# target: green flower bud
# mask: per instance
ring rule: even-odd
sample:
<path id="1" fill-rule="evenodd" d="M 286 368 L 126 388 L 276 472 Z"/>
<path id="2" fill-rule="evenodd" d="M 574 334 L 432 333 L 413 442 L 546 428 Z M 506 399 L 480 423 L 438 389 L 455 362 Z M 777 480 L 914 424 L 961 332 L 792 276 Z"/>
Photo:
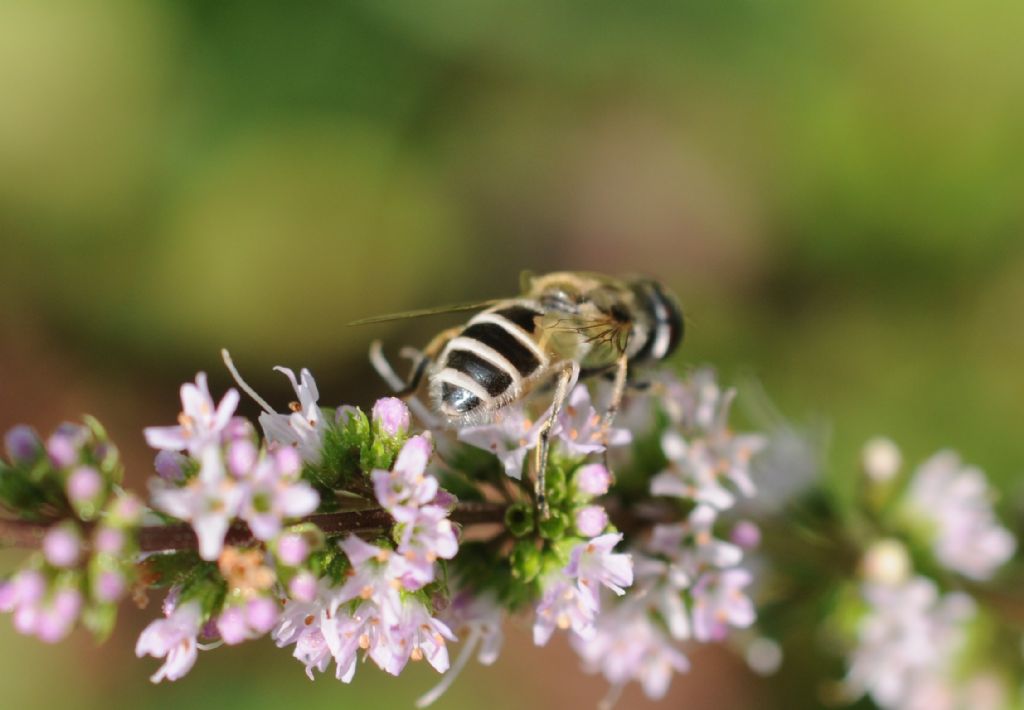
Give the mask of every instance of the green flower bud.
<path id="1" fill-rule="evenodd" d="M 544 557 L 542 550 L 538 548 L 534 540 L 521 540 L 515 547 L 510 557 L 511 571 L 512 576 L 522 583 L 528 583 L 534 580 L 543 569 Z"/>

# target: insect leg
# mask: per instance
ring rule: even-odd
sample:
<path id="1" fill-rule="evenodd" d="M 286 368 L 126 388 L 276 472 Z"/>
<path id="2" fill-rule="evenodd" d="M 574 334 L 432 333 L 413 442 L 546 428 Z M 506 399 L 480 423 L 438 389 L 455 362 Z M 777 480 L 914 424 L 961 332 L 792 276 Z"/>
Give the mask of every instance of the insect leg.
<path id="1" fill-rule="evenodd" d="M 381 341 L 375 339 L 371 344 L 369 353 L 369 357 L 371 364 L 375 370 L 394 392 L 400 392 L 407 384 L 401 379 L 383 353 Z"/>
<path id="2" fill-rule="evenodd" d="M 627 382 L 628 363 L 626 355 L 622 353 L 617 360 L 612 392 L 608 406 L 603 416 L 601 426 L 601 439 L 605 446 L 603 453 L 603 462 L 606 468 L 611 472 L 608 444 L 608 434 L 614 419 L 621 405 L 622 399 L 626 390 Z"/>
<path id="3" fill-rule="evenodd" d="M 555 391 L 550 413 L 539 431 L 539 443 L 535 450 L 535 463 L 536 479 L 535 486 L 536 500 L 540 510 L 541 518 L 546 520 L 549 516 L 549 507 L 546 495 L 546 480 L 545 476 L 549 449 L 550 432 L 567 398 L 572 387 L 579 375 L 579 365 L 574 361 L 570 361 L 563 365 L 557 376 Z"/>
<path id="4" fill-rule="evenodd" d="M 403 381 L 393 368 L 384 355 L 380 341 L 376 340 L 371 344 L 370 353 L 370 360 L 372 365 L 377 372 L 392 389 L 397 397 L 405 398 L 414 393 L 419 387 L 429 365 L 445 345 L 462 329 L 458 327 L 444 331 L 434 338 L 422 352 L 411 348 L 403 349 L 402 355 L 413 360 L 413 368 L 407 380 Z"/>

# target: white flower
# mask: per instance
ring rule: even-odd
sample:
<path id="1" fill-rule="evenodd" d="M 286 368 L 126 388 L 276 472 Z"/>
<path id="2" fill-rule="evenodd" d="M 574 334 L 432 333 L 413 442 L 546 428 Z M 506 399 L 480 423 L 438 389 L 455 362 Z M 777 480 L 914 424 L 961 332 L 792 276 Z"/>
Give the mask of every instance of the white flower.
<path id="1" fill-rule="evenodd" d="M 222 434 L 229 424 L 239 401 L 239 393 L 233 388 L 227 392 L 218 405 L 215 406 L 208 387 L 205 373 L 197 373 L 195 384 L 187 383 L 181 386 L 182 412 L 179 416 L 178 426 L 162 427 L 148 427 L 144 431 L 147 442 L 153 448 L 171 451 L 187 450 L 192 456 L 199 457 L 202 451 L 211 445 L 219 443 Z"/>
<path id="2" fill-rule="evenodd" d="M 935 584 L 927 578 L 916 577 L 900 584 L 865 584 L 862 592 L 870 608 L 858 628 L 858 645 L 852 654 L 846 683 L 854 693 L 868 693 L 880 707 L 896 709 L 925 707 L 918 702 L 925 697 L 934 697 L 935 682 L 948 677 L 965 642 L 966 626 L 974 614 L 974 603 L 966 595 L 955 593 L 940 596 Z"/>
<path id="3" fill-rule="evenodd" d="M 934 526 L 933 550 L 939 562 L 950 569 L 973 579 L 982 580 L 990 578 L 999 566 L 1011 558 L 1016 548 L 1016 541 L 1013 535 L 998 523 L 991 505 L 992 492 L 982 471 L 978 468 L 964 465 L 954 452 L 944 451 L 933 456 L 919 467 L 910 485 L 907 495 L 907 504 L 912 514 Z"/>
<path id="4" fill-rule="evenodd" d="M 597 609 L 594 605 L 593 595 L 583 592 L 577 584 L 563 572 L 552 576 L 545 585 L 544 593 L 536 608 L 536 614 L 533 629 L 533 637 L 535 645 L 541 646 L 546 644 L 556 628 L 573 631 L 576 635 L 586 639 L 593 637 Z"/>
<path id="5" fill-rule="evenodd" d="M 712 529 L 717 513 L 710 505 L 697 505 L 685 522 L 674 524 L 661 524 L 654 527 L 648 547 L 649 551 L 663 555 L 678 565 L 679 570 L 691 579 L 711 568 L 724 568 L 734 566 L 742 560 L 743 552 L 737 545 L 714 538 Z"/>
<path id="6" fill-rule="evenodd" d="M 720 483 L 705 442 L 699 439 L 690 444 L 678 432 L 668 431 L 662 435 L 662 449 L 670 463 L 669 467 L 652 478 L 650 487 L 652 495 L 679 497 L 710 505 L 721 510 L 731 507 L 735 502 L 735 496 Z"/>
<path id="7" fill-rule="evenodd" d="M 673 673 L 687 671 L 690 665 L 686 658 L 654 623 L 642 605 L 625 604 L 599 617 L 593 637 L 586 639 L 571 637 L 571 643 L 584 662 L 584 669 L 591 673 L 601 672 L 613 687 L 613 693 L 630 681 L 638 681 L 649 698 L 658 700 L 666 693 Z"/>
<path id="8" fill-rule="evenodd" d="M 603 420 L 592 405 L 589 391 L 586 385 L 579 384 L 573 389 L 563 409 L 559 414 L 551 432 L 554 440 L 559 442 L 570 455 L 586 455 L 603 451 L 608 446 L 623 446 L 632 442 L 632 435 L 629 430 L 621 428 L 609 428 L 606 433 L 603 428 Z"/>
<path id="9" fill-rule="evenodd" d="M 320 462 L 323 437 L 326 427 L 326 422 L 323 414 L 318 405 L 319 393 L 314 379 L 308 369 L 303 368 L 300 373 L 301 383 L 291 369 L 279 366 L 274 369 L 284 374 L 290 380 L 299 402 L 293 403 L 291 414 L 282 414 L 267 410 L 258 417 L 267 440 L 275 443 L 297 447 L 304 461 L 315 465 Z"/>
<path id="10" fill-rule="evenodd" d="M 166 618 L 152 621 L 141 634 L 136 645 L 135 654 L 139 657 L 146 655 L 165 659 L 164 665 L 150 678 L 155 683 L 165 680 L 177 680 L 187 674 L 194 664 L 197 657 L 196 639 L 201 626 L 201 611 L 197 602 L 189 602 L 180 605 Z"/>
<path id="11" fill-rule="evenodd" d="M 507 475 L 517 480 L 521 478 L 523 466 L 527 453 L 538 445 L 540 431 L 550 413 L 550 409 L 538 418 L 536 422 L 530 420 L 520 407 L 512 407 L 498 413 L 492 423 L 476 426 L 463 427 L 457 432 L 458 439 L 473 446 L 490 451 L 500 460 Z"/>
<path id="12" fill-rule="evenodd" d="M 631 555 L 623 553 L 612 553 L 613 548 L 623 539 L 622 533 L 609 533 L 594 538 L 578 545 L 572 550 L 569 563 L 565 570 L 569 576 L 576 578 L 581 593 L 589 598 L 594 609 L 600 608 L 600 586 L 607 587 L 620 596 L 625 595 L 625 588 L 633 584 L 633 568 Z"/>

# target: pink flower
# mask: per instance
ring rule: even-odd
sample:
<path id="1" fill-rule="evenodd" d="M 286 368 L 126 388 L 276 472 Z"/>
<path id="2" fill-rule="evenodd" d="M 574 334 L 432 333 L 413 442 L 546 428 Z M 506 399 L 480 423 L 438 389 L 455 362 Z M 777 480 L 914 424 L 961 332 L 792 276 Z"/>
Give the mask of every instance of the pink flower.
<path id="1" fill-rule="evenodd" d="M 154 468 L 158 476 L 162 479 L 171 483 L 175 483 L 183 481 L 185 477 L 185 467 L 187 460 L 184 456 L 177 452 L 162 450 L 156 454 L 154 461 Z"/>
<path id="2" fill-rule="evenodd" d="M 598 610 L 594 605 L 594 595 L 583 592 L 575 582 L 564 573 L 559 573 L 547 582 L 542 598 L 537 605 L 533 631 L 533 638 L 535 645 L 541 646 L 547 643 L 555 629 L 570 630 L 583 639 L 590 639 L 593 635 L 594 629 L 593 625 Z"/>
<path id="3" fill-rule="evenodd" d="M 79 466 L 74 469 L 69 476 L 66 485 L 66 490 L 69 500 L 73 503 L 96 503 L 103 490 L 103 480 L 98 471 L 90 466 Z"/>
<path id="4" fill-rule="evenodd" d="M 1017 545 L 1016 540 L 1011 532 L 1000 525 L 992 506 L 993 494 L 982 471 L 975 467 L 965 465 L 954 452 L 945 451 L 932 456 L 918 468 L 908 490 L 906 506 L 912 513 L 930 524 L 934 530 L 932 546 L 936 559 L 945 567 L 975 580 L 990 579 L 999 567 L 1012 557 Z"/>
<path id="5" fill-rule="evenodd" d="M 41 605 L 36 622 L 35 634 L 41 640 L 48 643 L 55 643 L 66 637 L 74 627 L 82 607 L 82 594 L 75 588 L 63 588 L 57 590 L 47 604 Z"/>
<path id="6" fill-rule="evenodd" d="M 611 475 L 606 466 L 596 463 L 580 466 L 576 471 L 573 478 L 574 483 L 578 491 L 589 497 L 598 497 L 607 493 L 611 484 Z"/>
<path id="7" fill-rule="evenodd" d="M 640 682 L 647 697 L 655 700 L 662 698 L 667 691 L 672 675 L 689 670 L 689 663 L 684 655 L 674 647 L 652 620 L 642 605 L 625 604 L 609 613 L 600 616 L 592 639 L 570 638 L 573 647 L 582 658 L 586 672 L 602 673 L 616 690 L 630 681 Z"/>
<path id="8" fill-rule="evenodd" d="M 395 657 L 411 659 L 415 661 L 425 660 L 439 673 L 445 673 L 449 667 L 449 658 L 446 641 L 455 641 L 456 637 L 444 622 L 432 617 L 422 602 L 413 598 L 407 598 L 403 604 L 402 613 L 397 624 L 390 629 L 391 642 L 396 650 Z"/>
<path id="9" fill-rule="evenodd" d="M 233 645 L 262 636 L 272 630 L 277 624 L 280 614 L 278 606 L 272 599 L 265 597 L 258 597 L 251 599 L 241 606 L 230 606 L 225 608 L 218 617 L 216 623 L 217 629 L 225 643 Z"/>
<path id="10" fill-rule="evenodd" d="M 444 622 L 463 642 L 458 656 L 437 686 L 417 700 L 416 707 L 421 708 L 427 707 L 443 695 L 451 686 L 474 653 L 481 664 L 490 665 L 496 661 L 503 643 L 502 623 L 504 612 L 492 595 L 479 596 L 465 590 L 455 594 L 449 606 L 441 615 Z"/>
<path id="11" fill-rule="evenodd" d="M 601 534 L 607 526 L 609 521 L 608 516 L 604 508 L 599 505 L 593 505 L 584 507 L 578 510 L 575 517 L 575 525 L 577 532 L 584 537 L 595 537 Z"/>
<path id="12" fill-rule="evenodd" d="M 597 610 L 600 606 L 600 586 L 607 587 L 621 597 L 625 592 L 625 588 L 633 584 L 633 569 L 631 555 L 611 552 L 624 536 L 620 533 L 609 533 L 577 545 L 571 553 L 569 563 L 565 571 L 570 576 L 576 578 L 582 594 L 590 598 L 592 607 Z"/>
<path id="13" fill-rule="evenodd" d="M 6 432 L 4 437 L 5 449 L 11 462 L 16 464 L 29 465 L 35 462 L 43 452 L 42 443 L 34 430 L 26 425 L 17 425 Z"/>
<path id="14" fill-rule="evenodd" d="M 410 424 L 410 411 L 403 400 L 393 397 L 384 397 L 376 401 L 371 412 L 371 419 L 386 436 L 397 437 L 408 432 Z"/>
<path id="15" fill-rule="evenodd" d="M 426 506 L 417 510 L 414 517 L 400 528 L 400 544 L 397 552 L 404 557 L 407 564 L 405 576 L 411 576 L 417 586 L 421 587 L 433 581 L 435 576 L 434 568 L 437 559 L 453 559 L 458 551 L 458 540 L 446 510 L 437 506 Z"/>
<path id="16" fill-rule="evenodd" d="M 219 448 L 208 448 L 203 452 L 201 474 L 182 487 L 170 487 L 158 478 L 151 481 L 151 496 L 154 507 L 179 519 L 190 522 L 198 538 L 200 555 L 204 560 L 215 560 L 220 554 L 230 521 L 238 514 L 245 492 L 237 481 L 224 475 L 223 463 Z"/>
<path id="17" fill-rule="evenodd" d="M 67 468 L 75 464 L 81 456 L 81 448 L 89 441 L 90 433 L 86 427 L 70 423 L 63 423 L 47 440 L 46 448 L 48 456 L 52 464 L 58 468 Z"/>
<path id="18" fill-rule="evenodd" d="M 352 534 L 339 544 L 351 563 L 348 579 L 335 596 L 335 604 L 342 603 L 358 598 L 367 601 L 372 601 L 379 606 L 386 621 L 390 623 L 397 619 L 401 606 L 399 590 L 403 585 L 403 578 L 408 569 L 404 558 L 388 549 L 369 544 Z M 410 588 L 418 588 L 417 584 L 411 584 Z"/>
<path id="19" fill-rule="evenodd" d="M 219 444 L 222 434 L 227 427 L 239 402 L 239 393 L 234 389 L 230 389 L 216 406 L 210 394 L 205 373 L 198 373 L 195 384 L 189 383 L 184 384 L 181 389 L 182 412 L 177 426 L 163 427 L 149 427 L 145 429 L 145 436 L 148 444 L 153 448 L 172 451 L 187 450 L 193 456 L 198 457 L 205 448 L 213 444 Z"/>
<path id="20" fill-rule="evenodd" d="M 648 546 L 649 551 L 663 555 L 677 564 L 682 572 L 692 579 L 707 569 L 732 567 L 740 562 L 743 556 L 742 550 L 734 544 L 714 538 L 712 529 L 718 512 L 709 505 L 698 505 L 690 514 L 689 518 L 683 523 L 655 525 Z"/>
<path id="21" fill-rule="evenodd" d="M 238 516 L 247 522 L 254 536 L 261 540 L 270 540 L 280 532 L 284 519 L 297 518 L 314 512 L 319 504 L 319 494 L 307 483 L 299 479 L 299 469 L 294 465 L 299 459 L 292 460 L 295 450 L 291 447 L 284 447 L 264 454 L 242 480 L 241 485 L 243 493 Z"/>
<path id="22" fill-rule="evenodd" d="M 432 452 L 430 440 L 423 436 L 413 436 L 406 442 L 397 457 L 391 472 L 378 469 L 374 470 L 371 475 L 377 500 L 398 522 L 406 522 L 415 516 L 415 512 L 418 507 L 430 503 L 438 493 L 438 484 L 436 478 L 426 473 L 426 467 Z"/>
<path id="23" fill-rule="evenodd" d="M 72 523 L 54 525 L 47 531 L 42 544 L 44 555 L 49 563 L 55 567 L 62 568 L 74 567 L 79 562 L 81 555 L 81 537 L 77 529 Z"/>
<path id="24" fill-rule="evenodd" d="M 652 478 L 650 487 L 652 495 L 679 497 L 714 506 L 719 509 L 730 508 L 735 502 L 735 496 L 722 485 L 706 442 L 699 439 L 689 443 L 677 432 L 669 431 L 662 436 L 662 448 L 670 466 Z"/>
<path id="25" fill-rule="evenodd" d="M 309 545 L 304 537 L 298 534 L 290 533 L 282 536 L 277 542 L 277 556 L 280 562 L 292 567 L 297 567 L 303 563 L 308 557 L 310 550 Z"/>
<path id="26" fill-rule="evenodd" d="M 150 678 L 155 683 L 165 680 L 177 680 L 187 674 L 194 664 L 197 657 L 196 639 L 201 627 L 201 612 L 198 602 L 189 602 L 180 605 L 166 618 L 153 621 L 143 631 L 138 640 L 135 651 L 140 658 L 146 655 L 165 659 L 164 665 Z"/>
<path id="27" fill-rule="evenodd" d="M 750 573 L 742 569 L 730 569 L 723 571 L 709 572 L 701 576 L 691 590 L 693 602 L 693 630 L 695 638 L 701 641 L 720 641 L 726 636 L 729 626 L 746 628 L 754 622 L 756 615 L 752 602 L 742 591 L 752 580 Z"/>
<path id="28" fill-rule="evenodd" d="M 300 602 L 312 602 L 316 597 L 318 584 L 316 579 L 309 571 L 302 571 L 290 580 L 288 587 L 289 596 L 293 599 Z"/>

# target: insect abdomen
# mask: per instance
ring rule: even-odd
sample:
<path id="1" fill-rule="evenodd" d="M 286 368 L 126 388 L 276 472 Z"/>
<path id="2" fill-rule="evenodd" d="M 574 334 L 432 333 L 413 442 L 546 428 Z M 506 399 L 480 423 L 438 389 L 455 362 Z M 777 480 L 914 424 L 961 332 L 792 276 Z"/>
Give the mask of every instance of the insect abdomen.
<path id="1" fill-rule="evenodd" d="M 531 305 L 515 303 L 497 307 L 474 316 L 460 333 L 449 342 L 438 361 L 438 371 L 432 377 L 432 389 L 438 409 L 450 419 L 465 420 L 492 412 L 518 396 L 524 381 L 547 364 L 547 357 L 535 341 L 536 318 L 543 313 Z"/>

